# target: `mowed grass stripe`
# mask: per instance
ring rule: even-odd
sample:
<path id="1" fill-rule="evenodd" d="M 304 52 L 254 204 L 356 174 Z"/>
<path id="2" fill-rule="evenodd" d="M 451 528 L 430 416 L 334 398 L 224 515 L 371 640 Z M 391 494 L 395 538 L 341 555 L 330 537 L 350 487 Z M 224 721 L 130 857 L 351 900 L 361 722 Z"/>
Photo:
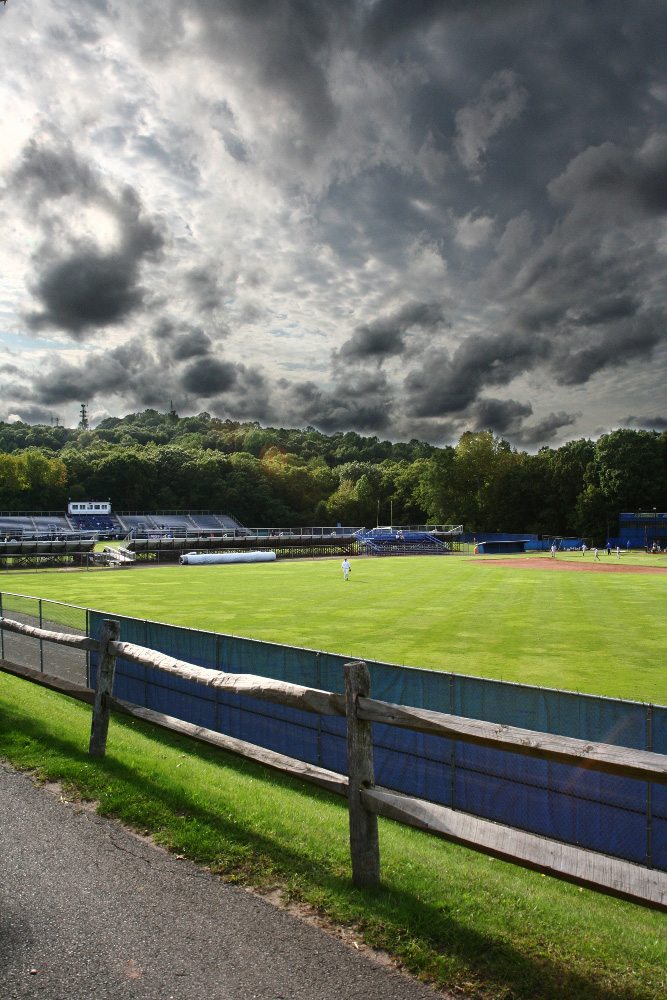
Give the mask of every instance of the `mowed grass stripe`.
<path id="1" fill-rule="evenodd" d="M 117 613 L 385 661 L 638 700 L 667 704 L 667 673 L 664 669 L 664 610 L 667 605 L 667 575 L 558 571 L 461 558 L 408 557 L 391 559 L 353 559 L 350 581 L 344 584 L 339 560 L 278 562 L 270 565 L 204 566 L 142 566 L 130 570 L 0 574 L 0 589 L 46 597 Z"/>

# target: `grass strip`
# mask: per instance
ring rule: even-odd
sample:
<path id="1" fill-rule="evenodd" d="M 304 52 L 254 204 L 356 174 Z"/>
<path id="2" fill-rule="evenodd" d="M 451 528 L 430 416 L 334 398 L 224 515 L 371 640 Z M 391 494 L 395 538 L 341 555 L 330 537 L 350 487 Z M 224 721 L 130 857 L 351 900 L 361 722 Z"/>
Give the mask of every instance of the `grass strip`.
<path id="1" fill-rule="evenodd" d="M 236 757 L 120 715 L 112 715 L 106 758 L 98 762 L 88 759 L 90 708 L 6 674 L 0 674 L 0 754 L 17 767 L 34 769 L 41 778 L 60 781 L 70 796 L 99 801 L 98 811 L 143 832 L 149 831 L 162 846 L 208 867 L 230 881 L 262 888 L 279 887 L 287 899 L 302 900 L 337 922 L 354 925 L 368 944 L 388 950 L 411 972 L 444 988 L 491 1000 L 663 1000 L 667 990 L 667 917 L 496 861 L 397 824 L 380 820 L 382 883 L 378 889 L 361 892 L 350 883 L 347 805 L 335 796 Z"/>

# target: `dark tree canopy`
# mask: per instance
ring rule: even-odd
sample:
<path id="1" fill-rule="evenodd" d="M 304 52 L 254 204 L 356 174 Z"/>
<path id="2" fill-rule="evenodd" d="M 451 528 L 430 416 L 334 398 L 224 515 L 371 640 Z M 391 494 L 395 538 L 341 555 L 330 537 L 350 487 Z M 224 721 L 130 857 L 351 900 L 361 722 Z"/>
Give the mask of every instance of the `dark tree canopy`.
<path id="1" fill-rule="evenodd" d="M 396 443 L 351 432 L 326 435 L 309 426 L 303 429 L 262 427 L 256 422 L 221 421 L 206 412 L 184 418 L 150 409 L 121 418 L 108 418 L 91 430 L 0 422 L 0 508 L 6 511 L 64 509 L 68 499 L 111 499 L 115 510 L 196 509 L 230 511 L 248 526 L 286 526 L 312 523 L 357 525 L 425 523 L 463 523 L 466 530 L 589 536 L 599 542 L 616 533 L 618 513 L 642 508 L 667 510 L 667 434 L 621 428 L 595 440 L 575 440 L 557 449 L 543 448 L 536 455 L 520 452 L 490 431 L 463 434 L 456 447 L 438 448 L 417 440 Z"/>

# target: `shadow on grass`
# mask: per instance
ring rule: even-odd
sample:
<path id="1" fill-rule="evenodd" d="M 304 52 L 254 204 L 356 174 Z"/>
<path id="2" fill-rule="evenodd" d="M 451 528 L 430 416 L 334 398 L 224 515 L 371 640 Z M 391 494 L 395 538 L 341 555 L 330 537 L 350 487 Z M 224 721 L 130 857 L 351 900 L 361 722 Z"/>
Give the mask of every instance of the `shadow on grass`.
<path id="1" fill-rule="evenodd" d="M 507 942 L 464 925 L 442 910 L 423 902 L 412 892 L 387 884 L 362 892 L 353 886 L 349 875 L 340 875 L 281 841 L 210 810 L 196 800 L 197 789 L 170 788 L 114 757 L 111 741 L 107 757 L 92 761 L 78 742 L 56 735 L 45 721 L 27 717 L 20 711 L 0 709 L 0 750 L 19 766 L 40 767 L 51 777 L 69 781 L 83 794 L 102 799 L 102 810 L 136 827 L 156 830 L 155 823 L 162 823 L 162 837 L 171 849 L 187 850 L 193 858 L 230 878 L 242 881 L 297 880 L 306 895 L 314 889 L 329 913 L 335 916 L 343 912 L 362 927 L 370 943 L 395 953 L 411 971 L 437 974 L 438 956 L 446 956 L 449 967 L 456 967 L 452 979 L 477 984 L 480 995 L 532 1000 L 643 1000 L 660 995 L 640 984 L 622 983 L 606 985 L 600 976 L 581 974 L 547 957 L 527 955 Z M 189 757 L 217 765 L 258 782 L 272 784 L 293 793 L 332 804 L 347 812 L 346 804 L 332 794 L 230 754 L 122 716 L 114 715 L 114 724 L 149 739 L 155 746 L 186 751 Z M 35 751 L 26 753 L 26 740 L 36 742 Z M 207 850 L 197 849 L 198 841 L 206 843 Z"/>

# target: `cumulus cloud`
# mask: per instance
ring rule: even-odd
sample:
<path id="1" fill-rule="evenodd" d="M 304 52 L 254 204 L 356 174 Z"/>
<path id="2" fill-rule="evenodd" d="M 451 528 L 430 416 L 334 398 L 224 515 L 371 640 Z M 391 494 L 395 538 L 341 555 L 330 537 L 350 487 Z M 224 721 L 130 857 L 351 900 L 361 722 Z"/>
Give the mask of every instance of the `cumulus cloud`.
<path id="1" fill-rule="evenodd" d="M 326 433 L 331 433 L 337 430 L 352 429 L 362 432 L 372 432 L 384 430 L 389 426 L 392 400 L 392 394 L 387 381 L 382 373 L 369 374 L 362 373 L 340 381 L 336 389 L 324 389 L 312 382 L 290 382 L 286 380 L 279 381 L 277 387 L 283 398 L 275 402 L 279 408 L 287 407 L 287 412 L 295 414 L 299 426 L 310 424 L 317 427 Z"/>
<path id="2" fill-rule="evenodd" d="M 510 69 L 504 69 L 495 73 L 486 81 L 477 98 L 456 113 L 456 126 L 455 147 L 462 164 L 474 178 L 480 179 L 484 166 L 483 158 L 490 141 L 502 128 L 518 119 L 528 100 L 528 92 L 518 81 L 516 73 Z"/>
<path id="3" fill-rule="evenodd" d="M 570 162 L 565 171 L 547 186 L 553 200 L 569 203 L 595 196 L 601 198 L 610 210 L 617 211 L 624 201 L 629 201 L 641 207 L 645 212 L 662 214 L 667 211 L 667 132 L 651 134 L 638 149 L 623 147 L 611 142 L 589 147 Z"/>
<path id="4" fill-rule="evenodd" d="M 136 191 L 125 184 L 117 191 L 111 189 L 96 170 L 75 153 L 69 141 L 51 130 L 28 141 L 19 163 L 10 176 L 9 189 L 26 203 L 41 224 L 43 241 L 31 258 L 36 275 L 31 290 L 40 307 L 25 314 L 26 324 L 34 331 L 51 328 L 64 331 L 75 340 L 82 340 L 88 330 L 122 322 L 142 304 L 146 292 L 139 283 L 140 265 L 145 258 L 155 256 L 162 248 L 164 239 L 159 222 L 147 217 Z M 118 233 L 111 247 L 101 246 L 100 231 L 76 231 L 73 223 L 80 220 L 91 206 L 99 211 L 93 217 L 98 228 L 106 222 L 105 238 L 110 224 Z"/>
<path id="5" fill-rule="evenodd" d="M 471 336 L 451 355 L 444 353 L 430 355 L 421 366 L 409 372 L 405 379 L 408 412 L 418 417 L 435 417 L 459 413 L 476 401 L 485 387 L 507 385 L 515 378 L 551 354 L 551 347 L 546 339 L 534 336 L 504 334 L 490 337 Z"/>
<path id="6" fill-rule="evenodd" d="M 415 303 L 407 304 L 395 312 L 367 324 L 363 324 L 356 328 L 351 338 L 343 343 L 339 351 L 334 353 L 334 358 L 346 364 L 356 363 L 360 361 L 373 360 L 381 364 L 383 360 L 393 355 L 402 355 L 406 350 L 405 336 L 414 328 L 430 332 L 442 328 L 446 322 L 444 305 L 440 303 Z"/>
<path id="7" fill-rule="evenodd" d="M 203 358 L 195 361 L 186 367 L 181 376 L 180 382 L 184 390 L 198 398 L 209 398 L 225 392 L 234 387 L 237 379 L 237 371 L 233 364 L 213 358 Z"/>
<path id="8" fill-rule="evenodd" d="M 622 425 L 625 426 L 643 429 L 650 429 L 658 431 L 667 431 L 667 416 L 640 416 L 628 415 L 622 421 Z"/>
<path id="9" fill-rule="evenodd" d="M 182 334 L 173 339 L 172 346 L 172 353 L 174 360 L 178 361 L 185 360 L 196 357 L 202 357 L 207 355 L 211 352 L 212 343 L 210 338 L 204 331 L 195 329 L 187 333 Z"/>
<path id="10" fill-rule="evenodd" d="M 487 242 L 491 234 L 493 226 L 493 219 L 488 216 L 475 216 L 473 213 L 469 213 L 461 219 L 456 220 L 455 227 L 455 241 L 465 249 L 473 249 Z"/>

